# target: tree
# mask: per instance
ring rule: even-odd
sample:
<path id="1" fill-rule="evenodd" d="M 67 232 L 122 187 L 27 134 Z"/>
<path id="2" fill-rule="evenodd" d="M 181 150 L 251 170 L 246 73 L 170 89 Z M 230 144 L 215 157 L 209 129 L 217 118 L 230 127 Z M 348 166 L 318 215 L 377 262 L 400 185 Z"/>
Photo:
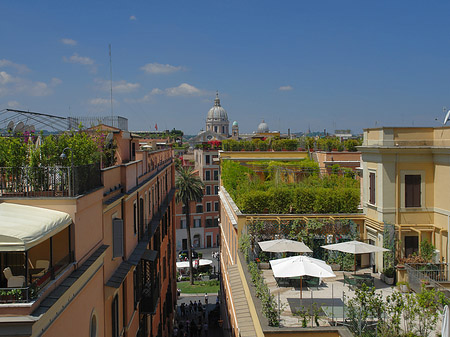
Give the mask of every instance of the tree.
<path id="1" fill-rule="evenodd" d="M 183 168 L 183 167 L 177 170 L 177 174 L 175 186 L 177 190 L 176 193 L 176 203 L 182 202 L 184 206 L 184 213 L 186 217 L 186 228 L 187 236 L 188 254 L 190 274 L 190 280 L 191 284 L 194 284 L 193 272 L 192 255 L 192 250 L 190 228 L 190 202 L 193 201 L 201 202 L 203 195 L 203 184 L 199 177 L 192 172 L 194 171 L 190 168 Z"/>

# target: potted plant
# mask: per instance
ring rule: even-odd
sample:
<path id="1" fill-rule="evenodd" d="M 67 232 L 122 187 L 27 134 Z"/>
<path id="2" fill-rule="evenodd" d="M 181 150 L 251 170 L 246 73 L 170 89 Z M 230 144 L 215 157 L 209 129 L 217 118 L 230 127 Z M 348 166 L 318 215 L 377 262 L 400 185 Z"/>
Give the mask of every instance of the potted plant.
<path id="1" fill-rule="evenodd" d="M 331 267 L 333 271 L 340 271 L 340 262 L 338 258 L 339 257 L 329 257 L 328 259 L 328 263 Z"/>
<path id="2" fill-rule="evenodd" d="M 395 271 L 393 267 L 388 267 L 390 268 L 386 268 L 383 272 L 384 276 L 384 282 L 389 285 L 393 285 L 394 283 L 394 275 Z"/>
<path id="3" fill-rule="evenodd" d="M 400 292 L 404 293 L 408 293 L 409 291 L 409 283 L 404 281 L 400 282 L 398 282 L 397 285 L 399 288 Z"/>

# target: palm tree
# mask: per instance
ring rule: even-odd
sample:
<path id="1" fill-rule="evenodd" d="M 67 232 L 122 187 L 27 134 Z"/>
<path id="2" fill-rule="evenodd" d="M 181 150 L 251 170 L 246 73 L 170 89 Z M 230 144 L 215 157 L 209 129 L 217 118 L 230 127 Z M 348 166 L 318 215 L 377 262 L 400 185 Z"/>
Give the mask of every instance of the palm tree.
<path id="1" fill-rule="evenodd" d="M 184 213 L 186 217 L 186 225 L 187 239 L 188 253 L 190 276 L 190 282 L 193 286 L 194 282 L 193 273 L 192 254 L 192 250 L 190 228 L 190 201 L 201 201 L 203 196 L 203 183 L 198 176 L 199 175 L 194 174 L 192 168 L 185 168 L 181 167 L 177 172 L 177 174 L 175 186 L 177 190 L 176 193 L 176 203 L 183 203 L 184 207 Z"/>

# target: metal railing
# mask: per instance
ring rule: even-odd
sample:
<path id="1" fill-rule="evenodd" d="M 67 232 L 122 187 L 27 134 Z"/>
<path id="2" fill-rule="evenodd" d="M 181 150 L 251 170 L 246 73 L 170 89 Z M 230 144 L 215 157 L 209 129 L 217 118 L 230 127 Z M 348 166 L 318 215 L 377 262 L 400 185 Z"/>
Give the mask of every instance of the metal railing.
<path id="1" fill-rule="evenodd" d="M 63 258 L 52 266 L 44 273 L 40 277 L 34 278 L 32 282 L 28 286 L 24 287 L 18 287 L 0 288 L 0 304 L 17 303 L 26 303 L 32 301 L 37 298 L 42 289 L 49 283 L 53 281 L 57 275 L 61 273 L 70 262 L 71 258 L 71 254 L 68 254 Z"/>
<path id="2" fill-rule="evenodd" d="M 450 293 L 449 289 L 445 288 L 441 283 L 445 282 L 449 282 L 449 265 L 446 263 L 420 263 L 416 264 L 405 264 L 405 268 L 407 272 L 410 286 L 415 292 L 420 292 L 423 284 L 427 287 L 431 287 L 444 293 L 448 297 L 450 297 Z"/>
<path id="3" fill-rule="evenodd" d="M 67 167 L 0 167 L 0 197 L 63 197 L 79 195 L 102 185 L 100 167 L 96 164 L 90 164 L 81 166 Z"/>

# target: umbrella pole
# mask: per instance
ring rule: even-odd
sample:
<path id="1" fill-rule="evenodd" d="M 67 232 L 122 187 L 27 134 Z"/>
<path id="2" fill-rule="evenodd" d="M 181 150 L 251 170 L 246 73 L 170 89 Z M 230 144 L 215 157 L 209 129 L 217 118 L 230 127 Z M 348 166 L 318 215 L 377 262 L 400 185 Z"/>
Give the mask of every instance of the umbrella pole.
<path id="1" fill-rule="evenodd" d="M 354 275 L 356 275 L 356 254 L 354 254 Z"/>
<path id="2" fill-rule="evenodd" d="M 301 287 L 300 293 L 300 297 L 302 303 L 302 276 L 300 276 L 300 289 Z"/>

